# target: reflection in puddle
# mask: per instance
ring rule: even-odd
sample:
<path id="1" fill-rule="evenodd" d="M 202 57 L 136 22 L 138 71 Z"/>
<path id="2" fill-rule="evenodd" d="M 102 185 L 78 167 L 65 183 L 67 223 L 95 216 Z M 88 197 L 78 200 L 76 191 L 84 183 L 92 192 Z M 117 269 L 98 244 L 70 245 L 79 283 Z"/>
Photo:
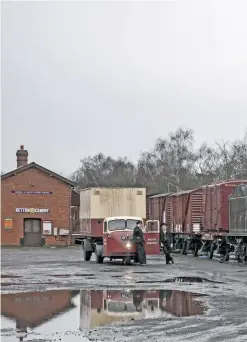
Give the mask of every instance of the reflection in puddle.
<path id="1" fill-rule="evenodd" d="M 155 280 L 156 283 L 173 283 L 177 282 L 198 283 L 212 283 L 223 284 L 223 282 L 218 281 L 210 280 L 206 278 L 198 277 L 174 277 L 176 278 L 171 278 L 163 280 Z M 141 283 L 145 284 L 149 283 L 153 283 L 153 280 L 140 280 L 142 281 L 137 281 L 134 283 Z"/>
<path id="2" fill-rule="evenodd" d="M 183 282 L 198 283 L 202 283 L 206 282 L 211 283 L 215 283 L 222 284 L 223 282 L 218 281 L 210 280 L 206 278 L 198 277 L 174 277 L 176 278 L 168 279 L 164 282 Z"/>
<path id="3" fill-rule="evenodd" d="M 113 323 L 128 319 L 143 319 L 174 316 L 181 317 L 199 315 L 203 314 L 205 309 L 202 303 L 195 299 L 202 296 L 198 294 L 174 290 L 140 290 L 118 291 L 104 290 L 106 291 L 81 291 L 80 328 L 92 328 Z"/>
<path id="4" fill-rule="evenodd" d="M 7 294 L 1 295 L 1 312 L 3 319 L 1 334 L 3 336 L 13 336 L 21 341 L 25 341 L 30 330 L 34 333 L 39 335 L 45 332 L 51 335 L 58 332 L 65 333 L 68 331 L 75 331 L 79 329 L 91 328 L 125 320 L 136 319 L 143 319 L 163 317 L 164 318 L 174 316 L 183 317 L 203 314 L 205 309 L 202 303 L 198 300 L 201 295 L 175 290 L 126 290 L 118 291 L 112 290 L 90 291 L 84 290 L 78 291 L 60 290 L 62 291 L 30 292 L 15 294 Z"/>

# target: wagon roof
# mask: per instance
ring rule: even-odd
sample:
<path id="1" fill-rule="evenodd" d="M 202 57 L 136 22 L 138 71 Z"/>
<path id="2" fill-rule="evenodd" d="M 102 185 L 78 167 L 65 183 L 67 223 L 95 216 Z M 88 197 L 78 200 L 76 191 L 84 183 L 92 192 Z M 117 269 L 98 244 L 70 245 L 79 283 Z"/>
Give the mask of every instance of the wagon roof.
<path id="1" fill-rule="evenodd" d="M 172 194 L 171 192 L 167 193 L 163 193 L 150 196 L 149 197 L 149 198 L 153 198 L 166 197 Z"/>
<path id="2" fill-rule="evenodd" d="M 230 181 L 225 181 L 217 182 L 206 185 L 203 186 L 203 188 L 218 186 L 220 186 L 226 184 L 233 184 L 231 183 L 239 185 L 242 184 L 246 184 L 247 182 L 247 180 L 228 180 Z"/>
<path id="3" fill-rule="evenodd" d="M 13 170 L 1 176 L 1 180 L 2 180 L 20 173 L 30 169 L 33 168 L 34 168 L 43 172 L 47 174 L 51 175 L 55 178 L 71 186 L 75 187 L 77 184 L 69 179 L 62 176 L 40 165 L 35 163 L 36 162 L 32 162 L 28 164 Z"/>
<path id="4" fill-rule="evenodd" d="M 169 196 L 178 196 L 191 193 L 193 192 L 203 190 L 200 188 L 195 188 L 197 189 L 193 189 L 181 191 L 179 192 L 173 193 Z"/>

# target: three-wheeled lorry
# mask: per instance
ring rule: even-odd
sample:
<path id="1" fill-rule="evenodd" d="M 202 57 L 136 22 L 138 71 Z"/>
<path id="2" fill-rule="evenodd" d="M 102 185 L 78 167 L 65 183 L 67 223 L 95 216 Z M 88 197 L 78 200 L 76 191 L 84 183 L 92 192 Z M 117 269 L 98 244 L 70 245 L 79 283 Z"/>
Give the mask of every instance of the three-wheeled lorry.
<path id="1" fill-rule="evenodd" d="M 117 217 L 108 217 L 104 219 L 102 226 L 103 241 L 94 241 L 90 239 L 84 239 L 82 243 L 83 252 L 85 261 L 90 261 L 93 252 L 95 252 L 97 263 L 103 263 L 104 258 L 108 258 L 111 260 L 118 259 L 122 260 L 124 265 L 130 265 L 131 261 L 138 262 L 136 250 L 136 246 L 133 242 L 133 231 L 138 221 L 144 222 L 141 217 L 123 216 L 119 216 Z M 144 230 L 145 250 L 147 255 L 160 255 L 160 228 L 158 220 L 150 220 L 145 223 Z"/>

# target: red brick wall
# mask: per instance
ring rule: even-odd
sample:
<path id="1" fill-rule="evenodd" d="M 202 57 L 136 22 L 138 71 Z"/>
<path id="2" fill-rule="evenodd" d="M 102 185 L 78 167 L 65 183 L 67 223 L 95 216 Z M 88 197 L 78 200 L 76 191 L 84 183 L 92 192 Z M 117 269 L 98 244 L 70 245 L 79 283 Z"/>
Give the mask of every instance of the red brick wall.
<path id="1" fill-rule="evenodd" d="M 38 218 L 42 220 L 52 221 L 53 227 L 62 228 L 71 228 L 70 219 L 71 190 L 70 187 L 61 181 L 45 173 L 34 168 L 33 168 L 2 180 L 1 185 L 1 245 L 20 245 L 20 238 L 23 238 L 24 234 L 24 218 Z M 68 236 L 64 237 L 60 236 L 43 236 L 46 240 L 46 245 L 66 245 L 70 243 L 70 239 Z M 33 214 L 25 213 L 16 213 L 16 208 L 45 208 L 49 209 L 49 213 L 37 213 Z M 40 195 L 32 194 L 12 194 L 11 190 L 44 191 L 49 191 L 54 192 L 51 194 Z M 9 230 L 4 229 L 4 218 L 12 218 L 13 222 L 13 228 Z"/>

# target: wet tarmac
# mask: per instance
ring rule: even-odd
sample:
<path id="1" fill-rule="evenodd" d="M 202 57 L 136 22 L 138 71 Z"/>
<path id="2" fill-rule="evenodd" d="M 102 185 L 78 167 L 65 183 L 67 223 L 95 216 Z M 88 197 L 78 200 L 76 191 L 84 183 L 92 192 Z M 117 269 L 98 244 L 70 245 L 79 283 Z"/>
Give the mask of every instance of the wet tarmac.
<path id="1" fill-rule="evenodd" d="M 54 249 L 2 249 L 1 306 L 1 340 L 6 342 L 21 341 L 65 341 L 69 342 L 102 341 L 112 342 L 137 341 L 178 342 L 182 341 L 199 342 L 247 341 L 247 266 L 236 263 L 222 264 L 216 261 L 175 255 L 175 265 L 166 265 L 163 256 L 149 258 L 147 266 L 124 266 L 119 263 L 106 262 L 99 266 L 94 260 L 89 263 L 83 262 L 80 248 Z"/>
<path id="2" fill-rule="evenodd" d="M 145 320 L 158 318 L 167 319 L 173 316 L 182 317 L 201 315 L 206 312 L 206 304 L 201 300 L 205 296 L 198 294 L 175 290 L 137 290 L 97 290 L 99 291 L 89 290 L 74 291 L 68 290 L 57 290 L 42 292 L 28 292 L 13 294 L 5 294 L 1 295 L 2 332 L 2 338 L 10 341 L 20 337 L 27 338 L 35 336 L 36 339 L 44 339 L 48 337 L 61 338 L 60 335 L 64 333 L 68 335 L 71 330 L 77 331 L 78 336 L 83 334 L 83 330 L 121 322 L 122 321 Z"/>

